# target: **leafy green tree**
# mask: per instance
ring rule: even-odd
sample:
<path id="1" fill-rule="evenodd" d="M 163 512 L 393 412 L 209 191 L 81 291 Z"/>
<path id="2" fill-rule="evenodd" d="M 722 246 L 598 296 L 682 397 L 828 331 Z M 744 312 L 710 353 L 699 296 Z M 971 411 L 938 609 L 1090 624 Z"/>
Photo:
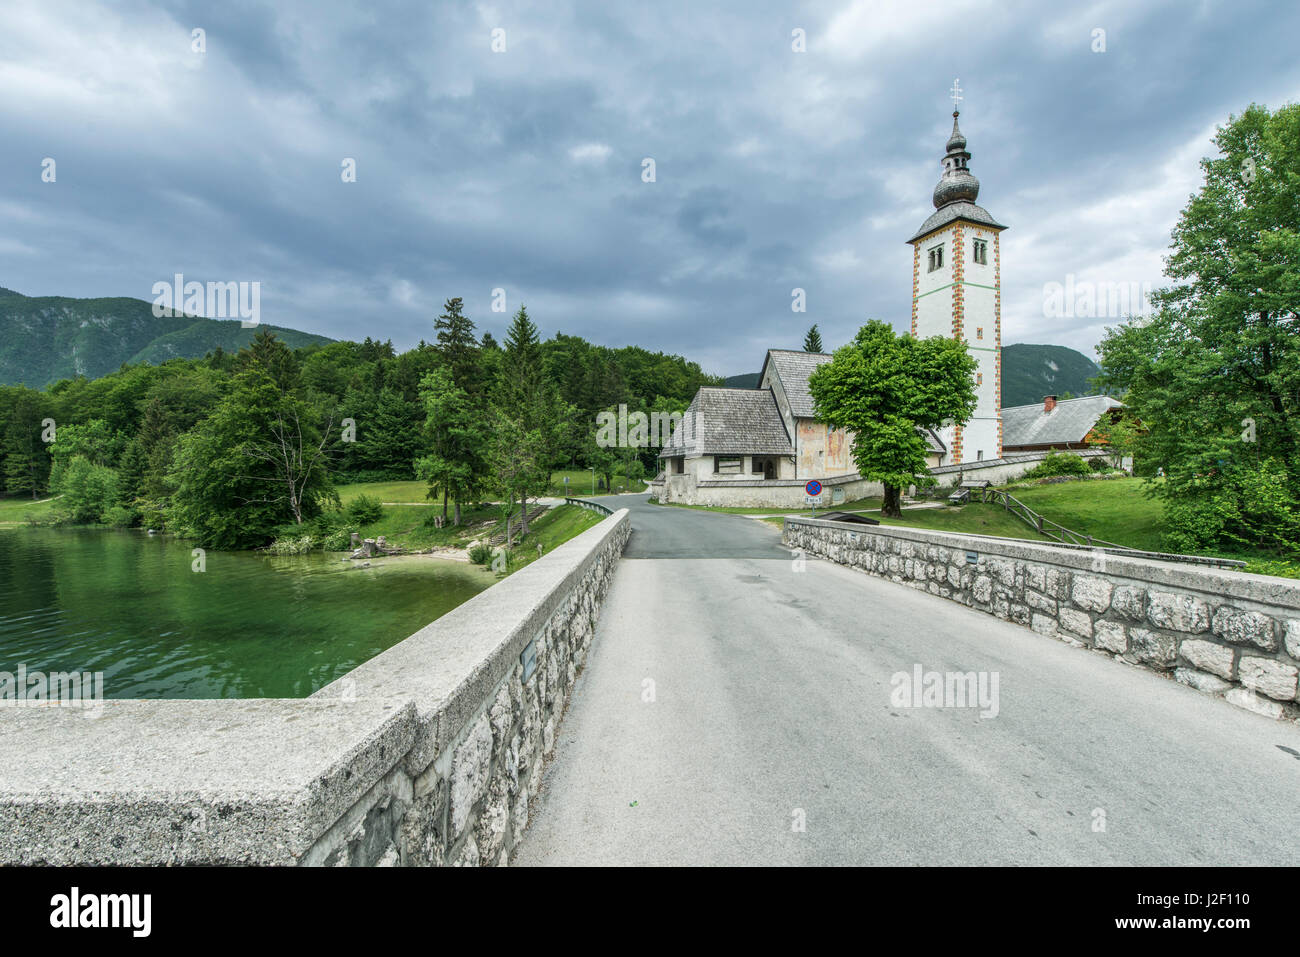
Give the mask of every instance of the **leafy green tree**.
<path id="1" fill-rule="evenodd" d="M 1188 549 L 1251 547 L 1295 552 L 1300 544 L 1300 334 L 1300 106 L 1286 106 L 1274 112 L 1255 104 L 1220 128 L 1214 140 L 1221 155 L 1201 161 L 1205 182 L 1181 213 L 1165 272 L 1175 283 L 1157 293 L 1152 317 L 1131 319 L 1109 330 L 1100 345 L 1104 385 L 1119 394 L 1145 430 L 1135 439 L 1135 455 L 1164 470 L 1163 481 L 1152 481 L 1151 492 L 1163 499 L 1169 547 Z"/>
<path id="2" fill-rule="evenodd" d="M 819 330 L 817 324 L 813 324 L 805 336 L 803 347 L 803 351 L 810 353 L 823 353 L 823 346 Z"/>
<path id="3" fill-rule="evenodd" d="M 116 505 L 118 495 L 117 484 L 117 472 L 106 466 L 92 463 L 84 455 L 76 454 L 59 471 L 57 485 L 51 489 L 61 496 L 58 502 L 57 512 L 64 521 L 80 524 L 95 524 L 104 523 L 107 512 Z"/>
<path id="4" fill-rule="evenodd" d="M 326 467 L 325 450 L 331 423 L 321 429 L 299 399 L 282 392 L 272 375 L 256 364 L 238 375 L 211 415 L 179 440 L 170 480 L 175 488 L 169 513 L 173 524 L 193 535 L 201 545 L 222 548 L 244 548 L 267 544 L 274 536 L 276 527 L 292 522 L 299 524 L 320 512 L 322 502 L 335 498 Z"/>
<path id="5" fill-rule="evenodd" d="M 889 324 L 873 319 L 860 329 L 852 342 L 836 351 L 833 360 L 818 367 L 808 382 L 818 420 L 853 433 L 853 458 L 862 477 L 884 484 L 883 516 L 901 516 L 901 491 L 927 475 L 926 445 L 918 429 L 938 428 L 947 421 L 963 425 L 975 410 L 974 374 L 977 364 L 960 341 L 943 337 L 915 339 L 908 335 L 896 336 Z"/>
<path id="6" fill-rule="evenodd" d="M 443 500 L 443 518 L 447 517 L 448 499 L 454 503 L 454 524 L 460 525 L 462 504 L 470 501 L 481 492 L 488 480 L 488 463 L 489 423 L 482 406 L 473 402 L 467 394 L 454 383 L 449 369 L 439 368 L 428 373 L 422 382 L 420 392 L 426 414 L 425 432 L 429 451 L 415 462 L 416 475 L 428 484 L 430 499 L 441 495 Z"/>

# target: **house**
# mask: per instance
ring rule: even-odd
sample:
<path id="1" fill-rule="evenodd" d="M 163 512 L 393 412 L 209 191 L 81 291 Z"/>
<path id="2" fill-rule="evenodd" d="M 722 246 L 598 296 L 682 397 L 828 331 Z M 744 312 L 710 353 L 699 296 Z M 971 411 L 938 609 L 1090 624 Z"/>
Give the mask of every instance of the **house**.
<path id="1" fill-rule="evenodd" d="M 664 470 L 653 486 L 660 501 L 699 504 L 795 507 L 803 504 L 805 483 L 815 478 L 826 487 L 826 505 L 883 493 L 881 485 L 861 478 L 851 457 L 852 434 L 817 421 L 808 382 L 814 370 L 833 357 L 829 354 L 768 350 L 756 389 L 701 387 L 659 455 Z M 938 466 L 947 450 L 936 434 L 924 431 L 929 464 Z"/>
<path id="2" fill-rule="evenodd" d="M 1040 403 L 1002 409 L 1003 447 L 1006 452 L 1026 452 L 1060 450 L 1084 450 L 1096 445 L 1095 427 L 1103 418 L 1116 415 L 1124 404 L 1109 396 L 1101 395 L 1062 400 L 1050 394 Z"/>

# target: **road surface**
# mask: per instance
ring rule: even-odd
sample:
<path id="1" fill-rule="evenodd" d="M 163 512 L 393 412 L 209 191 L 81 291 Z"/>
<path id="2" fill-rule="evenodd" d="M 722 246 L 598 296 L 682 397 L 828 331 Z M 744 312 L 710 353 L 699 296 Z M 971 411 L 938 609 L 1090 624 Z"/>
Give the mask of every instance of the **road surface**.
<path id="1" fill-rule="evenodd" d="M 739 516 L 650 505 L 643 494 L 601 499 L 631 509 L 634 532 L 608 593 L 584 671 L 577 682 L 516 865 L 828 864 L 1296 864 L 1300 856 L 1300 728 L 1251 714 L 1162 677 L 918 591 L 823 561 L 809 560 L 799 573 L 776 527 Z M 892 677 L 918 666 L 927 671 L 998 674 L 997 714 L 984 718 L 979 707 L 901 707 L 891 701 Z"/>

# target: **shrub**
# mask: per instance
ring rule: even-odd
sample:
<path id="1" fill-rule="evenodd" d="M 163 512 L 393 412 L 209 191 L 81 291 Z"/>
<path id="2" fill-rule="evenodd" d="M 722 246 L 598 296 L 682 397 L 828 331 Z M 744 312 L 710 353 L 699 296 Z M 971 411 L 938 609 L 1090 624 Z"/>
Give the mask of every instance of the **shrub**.
<path id="1" fill-rule="evenodd" d="M 1087 475 L 1091 471 L 1087 460 L 1076 454 L 1068 452 L 1050 452 L 1042 462 L 1024 474 L 1023 478 L 1030 479 L 1076 475 Z"/>
<path id="2" fill-rule="evenodd" d="M 346 508 L 345 513 L 351 522 L 363 526 L 377 521 L 382 517 L 383 511 L 381 502 L 372 496 L 361 494 L 351 501 Z"/>
<path id="3" fill-rule="evenodd" d="M 492 550 L 491 546 L 484 542 L 479 542 L 470 546 L 468 550 L 468 556 L 471 562 L 478 565 L 488 565 L 492 558 Z"/>
<path id="4" fill-rule="evenodd" d="M 311 550 L 316 542 L 310 534 L 305 534 L 297 537 L 290 537 L 278 538 L 267 547 L 267 551 L 275 555 L 297 555 L 304 554 Z"/>

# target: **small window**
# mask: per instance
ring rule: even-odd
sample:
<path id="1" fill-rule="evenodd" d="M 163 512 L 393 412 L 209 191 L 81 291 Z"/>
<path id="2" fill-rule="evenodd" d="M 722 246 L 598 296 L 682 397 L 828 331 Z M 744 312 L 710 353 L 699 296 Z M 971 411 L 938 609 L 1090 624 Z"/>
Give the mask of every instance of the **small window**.
<path id="1" fill-rule="evenodd" d="M 715 473 L 723 474 L 728 473 L 742 473 L 742 458 L 738 456 L 733 457 L 715 456 Z"/>
<path id="2" fill-rule="evenodd" d="M 976 338 L 982 340 L 983 336 L 983 327 L 976 327 Z"/>
<path id="3" fill-rule="evenodd" d="M 943 267 L 943 246 L 941 244 L 932 248 L 928 252 L 929 262 L 928 271 L 933 272 Z"/>
<path id="4" fill-rule="evenodd" d="M 973 261 L 978 264 L 987 264 L 987 241 L 977 239 L 973 241 Z"/>
<path id="5" fill-rule="evenodd" d="M 982 385 L 982 373 L 977 373 L 977 385 Z"/>
<path id="6" fill-rule="evenodd" d="M 983 450 L 977 450 L 977 461 L 982 461 L 984 457 L 984 453 Z"/>
<path id="7" fill-rule="evenodd" d="M 751 459 L 751 474 L 762 475 L 764 471 L 764 459 L 756 456 Z"/>

